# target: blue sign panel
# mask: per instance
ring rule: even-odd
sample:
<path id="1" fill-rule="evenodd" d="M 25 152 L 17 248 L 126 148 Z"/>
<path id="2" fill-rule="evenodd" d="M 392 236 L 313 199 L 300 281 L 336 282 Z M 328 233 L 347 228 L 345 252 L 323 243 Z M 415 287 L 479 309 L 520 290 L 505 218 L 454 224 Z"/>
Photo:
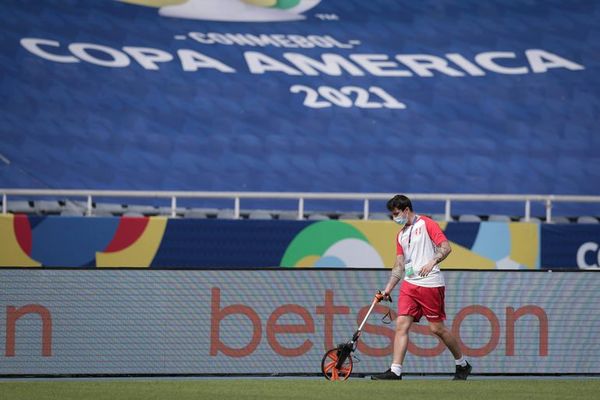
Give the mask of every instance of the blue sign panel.
<path id="1" fill-rule="evenodd" d="M 544 224 L 541 228 L 541 267 L 544 269 L 563 268 L 574 269 L 600 269 L 600 226 L 589 224 L 578 224 L 577 226 L 561 225 L 550 225 Z"/>

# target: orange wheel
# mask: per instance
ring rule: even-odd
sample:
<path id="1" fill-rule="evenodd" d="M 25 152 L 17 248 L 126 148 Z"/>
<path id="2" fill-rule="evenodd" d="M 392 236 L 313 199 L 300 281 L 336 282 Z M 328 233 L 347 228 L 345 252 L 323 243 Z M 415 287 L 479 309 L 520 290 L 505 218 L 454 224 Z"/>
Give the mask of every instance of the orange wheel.
<path id="1" fill-rule="evenodd" d="M 321 366 L 322 372 L 327 380 L 335 381 L 338 380 L 347 380 L 351 372 L 352 372 L 353 364 L 351 355 L 348 356 L 341 367 L 342 368 L 335 368 L 338 361 L 338 349 L 334 348 L 325 353 L 322 360 Z"/>

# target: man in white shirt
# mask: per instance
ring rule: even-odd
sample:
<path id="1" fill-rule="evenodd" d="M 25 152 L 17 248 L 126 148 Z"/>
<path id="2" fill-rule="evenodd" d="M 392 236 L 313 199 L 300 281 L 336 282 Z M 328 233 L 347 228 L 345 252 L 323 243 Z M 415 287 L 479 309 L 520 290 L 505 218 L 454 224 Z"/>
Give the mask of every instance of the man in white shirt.
<path id="1" fill-rule="evenodd" d="M 397 255 L 394 267 L 385 289 L 378 297 L 379 299 L 390 298 L 390 294 L 396 285 L 404 278 L 398 299 L 398 317 L 396 323 L 392 367 L 384 373 L 372 376 L 372 380 L 402 380 L 402 365 L 407 351 L 409 330 L 413 322 L 418 322 L 424 315 L 429 324 L 430 331 L 441 339 L 454 356 L 456 367 L 454 380 L 466 380 L 472 369 L 471 365 L 464 359 L 457 340 L 450 330 L 445 327 L 444 322 L 446 318 L 444 302 L 445 284 L 439 265 L 451 252 L 449 241 L 436 223 L 428 217 L 418 215 L 414 212 L 410 199 L 403 195 L 397 195 L 388 201 L 387 206 L 395 221 L 403 226 L 396 238 Z"/>

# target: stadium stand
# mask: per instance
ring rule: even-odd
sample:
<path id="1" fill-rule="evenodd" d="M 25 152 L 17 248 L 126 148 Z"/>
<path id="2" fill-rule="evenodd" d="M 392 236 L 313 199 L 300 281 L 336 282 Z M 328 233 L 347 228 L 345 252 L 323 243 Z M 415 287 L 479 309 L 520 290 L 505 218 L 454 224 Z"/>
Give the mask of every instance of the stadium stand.
<path id="1" fill-rule="evenodd" d="M 331 219 L 327 215 L 319 213 L 308 214 L 308 220 L 326 220 Z"/>
<path id="2" fill-rule="evenodd" d="M 438 221 L 444 221 L 445 219 L 445 215 L 443 214 L 432 214 L 431 217 L 433 220 Z M 451 218 L 453 221 L 452 215 Z"/>
<path id="3" fill-rule="evenodd" d="M 529 217 L 531 218 L 527 221 L 528 220 L 524 217 L 520 217 L 522 218 L 519 218 L 519 222 L 529 222 L 541 224 L 542 223 L 542 219 L 537 217 Z"/>
<path id="4" fill-rule="evenodd" d="M 480 222 L 482 221 L 481 217 L 478 216 L 473 214 L 461 214 L 463 215 L 459 215 L 458 220 L 460 222 Z"/>
<path id="5" fill-rule="evenodd" d="M 93 215 L 100 216 L 119 216 L 123 214 L 127 210 L 121 204 L 101 203 L 96 203 L 93 211 Z"/>
<path id="6" fill-rule="evenodd" d="M 389 214 L 376 212 L 377 213 L 373 213 L 370 215 L 370 219 L 375 220 L 390 220 L 390 218 Z"/>
<path id="7" fill-rule="evenodd" d="M 158 215 L 159 211 L 157 207 L 145 205 L 139 205 L 131 204 L 127 206 L 125 213 L 129 215 L 133 214 L 133 213 L 141 215 L 151 216 Z"/>
<path id="8" fill-rule="evenodd" d="M 17 200 L 15 201 L 7 202 L 6 206 L 8 211 L 12 213 L 22 213 L 31 214 L 35 212 L 35 210 L 32 205 L 30 201 Z"/>
<path id="9" fill-rule="evenodd" d="M 297 220 L 298 218 L 298 212 L 289 211 L 287 212 L 279 212 L 274 215 L 276 215 L 278 220 Z"/>
<path id="10" fill-rule="evenodd" d="M 588 224 L 595 224 L 599 223 L 598 219 L 594 217 L 590 216 L 579 216 L 576 220 L 577 223 Z"/>
<path id="11" fill-rule="evenodd" d="M 487 220 L 493 222 L 511 222 L 512 220 L 510 216 L 504 215 L 499 215 L 493 214 L 488 216 Z"/>
<path id="12" fill-rule="evenodd" d="M 85 212 L 79 209 L 73 208 L 66 208 L 60 211 L 60 213 L 61 216 L 68 216 L 72 217 L 74 216 L 81 217 L 85 215 Z"/>
<path id="13" fill-rule="evenodd" d="M 203 219 L 207 218 L 207 214 L 203 210 L 191 209 L 189 210 L 185 210 L 182 215 L 186 218 L 190 218 Z"/>
<path id="14" fill-rule="evenodd" d="M 357 220 L 362 218 L 363 216 L 357 213 L 343 213 L 339 215 L 337 219 L 344 220 Z"/>
<path id="15" fill-rule="evenodd" d="M 269 220 L 273 219 L 272 215 L 268 212 L 263 210 L 255 210 L 248 213 L 248 219 L 263 220 Z"/>
<path id="16" fill-rule="evenodd" d="M 595 72 L 598 37 L 595 29 L 600 6 L 597 2 L 492 2 L 488 11 L 477 2 L 376 2 L 369 4 L 352 0 L 343 8 L 322 2 L 314 9 L 340 17 L 326 24 L 309 14 L 292 23 L 303 36 L 336 41 L 324 47 L 304 48 L 295 44 L 250 46 L 238 43 L 241 37 L 281 34 L 274 24 L 246 24 L 237 41 L 206 44 L 193 39 L 164 42 L 164 38 L 194 30 L 189 23 L 208 23 L 172 17 L 167 20 L 154 8 L 120 2 L 95 2 L 70 13 L 69 6 L 45 1 L 33 11 L 24 1 L 5 4 L 0 21 L 5 28 L 0 65 L 2 99 L 12 99 L 1 103 L 0 188 L 108 189 L 302 192 L 558 194 L 597 195 L 600 182 L 600 136 L 596 134 L 600 75 Z M 453 217 L 499 214 L 520 218 L 522 211 L 505 202 L 490 207 L 474 202 L 453 207 Z M 570 203 L 555 208 L 552 214 L 573 219 L 583 215 L 600 216 L 597 205 Z M 168 210 L 145 208 L 129 199 L 127 209 L 96 210 L 98 214 L 119 215 L 133 211 L 145 215 L 168 215 Z M 63 209 L 53 204 L 26 206 L 12 203 L 11 211 L 62 214 Z M 359 90 L 369 94 L 368 107 L 349 94 Z M 180 54 L 211 55 L 204 65 Z M 140 53 L 142 47 L 171 61 L 158 61 Z M 227 32 L 228 23 L 211 21 L 209 26 L 220 32 Z M 62 30 L 27 29 L 34 26 L 53 26 L 60 22 Z M 326 212 L 331 217 L 350 211 L 334 207 Z M 515 17 L 528 29 L 512 29 Z M 312 106 L 307 98 L 314 93 L 319 103 Z M 372 53 L 386 68 L 363 55 Z M 276 202 L 261 207 L 278 210 Z M 544 216 L 544 210 L 534 210 L 531 215 Z M 223 207 L 209 202 L 205 207 Z"/>
<path id="17" fill-rule="evenodd" d="M 552 218 L 553 219 L 549 222 L 556 223 L 567 224 L 571 223 L 571 220 L 569 218 L 561 216 L 559 216 Z M 548 222 L 550 221 L 545 221 Z"/>
<path id="18" fill-rule="evenodd" d="M 57 201 L 41 200 L 34 200 L 34 209 L 36 213 L 40 215 L 55 214 L 59 214 L 63 211 L 64 207 Z"/>
<path id="19" fill-rule="evenodd" d="M 369 200 L 385 200 L 393 194 L 325 193 L 310 193 L 311 200 L 319 199 L 352 201 L 355 208 L 357 203 L 363 203 L 364 213 L 350 212 L 340 210 L 318 211 L 312 209 L 307 210 L 303 202 L 298 205 L 299 210 L 293 211 L 247 207 L 240 210 L 240 202 L 244 198 L 278 199 L 276 198 L 302 199 L 307 193 L 279 192 L 281 193 L 255 192 L 248 194 L 241 192 L 219 192 L 217 196 L 227 199 L 235 199 L 235 208 L 218 208 L 174 206 L 177 202 L 177 196 L 202 198 L 215 196 L 214 192 L 187 192 L 81 191 L 12 189 L 0 189 L 0 194 L 7 202 L 6 212 L 43 216 L 54 215 L 110 217 L 108 216 L 161 216 L 175 218 L 260 219 L 298 220 L 299 212 L 304 216 L 300 219 L 317 220 L 331 219 L 336 220 L 390 220 L 389 213 L 377 211 L 373 212 L 369 211 Z M 598 223 L 598 218 L 594 216 L 569 216 L 553 215 L 552 209 L 567 202 L 587 202 L 600 205 L 600 196 L 541 196 L 463 195 L 431 194 L 409 194 L 418 201 L 424 199 L 437 201 L 439 209 L 444 203 L 448 213 L 441 214 L 428 212 L 426 207 L 420 213 L 438 221 L 479 222 L 483 221 L 498 222 L 527 221 L 528 216 L 535 222 L 568 224 L 577 222 L 582 223 Z M 477 199 L 482 203 L 496 203 L 504 201 L 523 203 L 525 209 L 513 215 L 495 214 L 486 215 L 466 214 L 451 212 L 461 200 L 472 201 Z M 93 198 L 100 199 L 108 194 L 128 197 L 169 198 L 173 203 L 172 207 L 138 204 L 120 204 L 101 201 L 95 202 Z M 23 196 L 28 194 L 33 200 L 40 196 L 63 196 L 88 197 L 87 201 L 73 200 L 64 197 L 60 200 L 34 200 L 30 201 L 12 200 L 13 195 Z M 534 215 L 531 211 L 532 203 L 544 205 L 545 215 Z"/>
<path id="20" fill-rule="evenodd" d="M 216 218 L 221 219 L 234 219 L 236 218 L 233 210 L 229 209 L 222 209 L 217 212 Z"/>

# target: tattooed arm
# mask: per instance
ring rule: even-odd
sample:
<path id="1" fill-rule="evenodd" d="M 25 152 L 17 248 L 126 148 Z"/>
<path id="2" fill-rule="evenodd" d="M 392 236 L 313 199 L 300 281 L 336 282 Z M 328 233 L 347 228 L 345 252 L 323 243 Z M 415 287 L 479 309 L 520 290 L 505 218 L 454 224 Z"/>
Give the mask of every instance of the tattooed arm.
<path id="1" fill-rule="evenodd" d="M 398 255 L 396 259 L 393 267 L 387 284 L 384 290 L 384 294 L 389 295 L 397 284 L 402 280 L 404 275 L 405 261 L 404 255 Z"/>
<path id="2" fill-rule="evenodd" d="M 449 241 L 444 241 L 438 246 L 434 255 L 433 262 L 434 260 L 434 265 L 436 265 L 442 262 L 451 252 L 452 251 L 450 246 Z"/>
<path id="3" fill-rule="evenodd" d="M 421 268 L 419 275 L 423 277 L 428 275 L 434 267 L 445 259 L 451 252 L 451 246 L 447 240 L 440 244 L 437 248 L 433 258 L 431 261 Z"/>

